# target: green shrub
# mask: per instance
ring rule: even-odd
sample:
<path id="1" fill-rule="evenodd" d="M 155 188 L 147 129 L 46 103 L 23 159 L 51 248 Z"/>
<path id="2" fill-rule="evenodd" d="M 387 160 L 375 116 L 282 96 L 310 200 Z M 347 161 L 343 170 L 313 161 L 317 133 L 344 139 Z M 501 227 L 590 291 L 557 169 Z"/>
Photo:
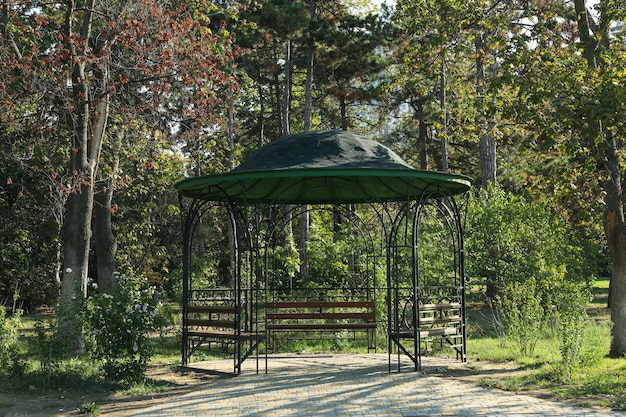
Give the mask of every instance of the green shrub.
<path id="1" fill-rule="evenodd" d="M 535 279 L 530 279 L 523 283 L 512 282 L 507 285 L 499 299 L 499 305 L 507 336 L 516 342 L 522 356 L 528 356 L 532 355 L 539 340 L 542 336 L 542 330 L 544 315 L 544 311 L 541 304 L 541 299 L 537 293 Z"/>
<path id="2" fill-rule="evenodd" d="M 153 353 L 149 338 L 150 333 L 160 331 L 166 321 L 156 289 L 148 284 L 146 278 L 117 275 L 115 290 L 112 294 L 102 293 L 89 297 L 86 303 L 84 315 L 90 343 L 90 353 L 94 359 L 100 361 L 106 380 L 127 385 L 144 381 L 148 362 Z"/>
<path id="3" fill-rule="evenodd" d="M 6 309 L 0 305 L 0 373 L 6 376 L 21 376 L 24 372 L 25 363 L 20 353 L 18 345 L 19 327 L 20 329 L 22 310 L 17 310 L 11 317 L 7 316 Z"/>
<path id="4" fill-rule="evenodd" d="M 565 283 L 559 292 L 557 300 L 557 308 L 559 323 L 560 349 L 562 357 L 561 364 L 562 368 L 570 377 L 574 370 L 578 369 L 583 360 L 584 354 L 583 343 L 585 326 L 587 318 L 587 308 L 590 298 L 590 293 L 588 288 L 583 285 L 571 283 Z"/>

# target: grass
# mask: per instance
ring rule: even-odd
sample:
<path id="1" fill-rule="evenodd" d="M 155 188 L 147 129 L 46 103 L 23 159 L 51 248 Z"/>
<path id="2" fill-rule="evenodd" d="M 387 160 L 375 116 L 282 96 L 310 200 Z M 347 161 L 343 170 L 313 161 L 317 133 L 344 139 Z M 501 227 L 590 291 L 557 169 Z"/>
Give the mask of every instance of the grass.
<path id="1" fill-rule="evenodd" d="M 608 291 L 608 279 L 594 281 L 593 298 L 589 306 L 589 319 L 586 327 L 583 360 L 580 366 L 567 370 L 562 366 L 558 340 L 553 329 L 548 329 L 539 341 L 532 355 L 522 358 L 515 344 L 498 336 L 492 313 L 487 309 L 478 308 L 477 304 L 468 310 L 468 352 L 470 365 L 479 368 L 481 363 L 492 362 L 509 364 L 521 371 L 514 375 L 503 373 L 499 376 L 484 377 L 478 382 L 484 386 L 513 391 L 538 391 L 558 399 L 577 399 L 582 405 L 607 407 L 619 410 L 626 410 L 626 358 L 608 358 L 610 335 L 610 323 L 606 306 Z M 100 411 L 99 403 L 122 397 L 138 397 L 169 391 L 173 386 L 167 382 L 152 380 L 126 388 L 107 383 L 101 377 L 97 366 L 85 357 L 60 359 L 43 372 L 38 360 L 30 357 L 26 365 L 24 375 L 18 378 L 0 378 L 0 416 L 4 415 L 3 411 L 21 402 L 41 398 L 56 407 L 67 407 L 68 400 L 74 410 L 82 409 L 85 415 L 97 415 Z M 176 368 L 180 363 L 180 348 L 181 344 L 180 323 L 175 323 L 165 335 L 154 335 L 152 342 L 156 351 L 150 366 Z M 283 345 L 290 351 L 321 351 L 364 352 L 349 342 L 327 341 L 318 345 L 296 341 Z M 32 348 L 36 341 L 35 318 L 24 318 L 21 333 L 23 349 Z M 194 360 L 207 360 L 219 357 L 215 352 L 197 352 Z M 384 347 L 384 337 L 379 339 L 379 344 Z"/>
<path id="2" fill-rule="evenodd" d="M 609 407 L 618 410 L 626 410 L 626 358 L 610 358 L 605 355 L 609 352 L 610 338 L 610 322 L 606 305 L 608 294 L 608 278 L 594 281 L 592 291 L 593 298 L 589 306 L 589 316 L 585 330 L 582 363 L 568 370 L 561 362 L 559 340 L 549 328 L 538 342 L 534 354 L 523 358 L 512 341 L 503 343 L 503 339 L 494 335 L 491 314 L 480 309 L 470 310 L 468 320 L 470 327 L 468 342 L 469 363 L 483 361 L 512 363 L 525 372 L 520 375 L 482 378 L 480 382 L 483 386 L 513 391 L 540 391 L 555 398 L 568 399 L 580 399 L 581 405 Z"/>

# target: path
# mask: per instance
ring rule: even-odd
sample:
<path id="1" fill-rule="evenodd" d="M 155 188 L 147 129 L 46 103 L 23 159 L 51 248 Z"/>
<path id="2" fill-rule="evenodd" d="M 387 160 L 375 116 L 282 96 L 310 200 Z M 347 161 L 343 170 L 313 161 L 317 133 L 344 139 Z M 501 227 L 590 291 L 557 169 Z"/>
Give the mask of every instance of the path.
<path id="1" fill-rule="evenodd" d="M 243 374 L 235 377 L 220 378 L 211 386 L 173 399 L 169 402 L 130 414 L 135 417 L 240 416 L 317 416 L 338 417 L 342 416 L 371 417 L 393 416 L 406 417 L 449 415 L 456 416 L 626 416 L 624 412 L 601 411 L 570 406 L 525 395 L 486 389 L 447 377 L 428 375 L 435 367 L 446 366 L 450 361 L 427 359 L 423 372 L 414 373 L 408 370 L 388 372 L 387 354 L 365 355 L 289 355 L 269 357 L 268 373 L 256 373 L 254 359 L 246 361 Z M 219 361 L 224 370 L 232 369 L 232 361 Z"/>

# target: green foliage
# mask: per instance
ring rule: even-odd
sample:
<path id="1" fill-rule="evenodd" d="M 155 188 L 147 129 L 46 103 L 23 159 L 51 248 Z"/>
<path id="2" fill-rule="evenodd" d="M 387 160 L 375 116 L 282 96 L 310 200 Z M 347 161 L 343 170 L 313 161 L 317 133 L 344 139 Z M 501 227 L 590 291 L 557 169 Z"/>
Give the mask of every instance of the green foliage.
<path id="1" fill-rule="evenodd" d="M 111 294 L 95 294 L 87 300 L 84 315 L 90 341 L 90 353 L 94 359 L 100 361 L 105 377 L 110 381 L 127 385 L 144 381 L 148 362 L 153 352 L 149 339 L 149 334 L 160 330 L 166 323 L 156 289 L 148 284 L 145 277 L 117 275 L 115 291 Z"/>
<path id="2" fill-rule="evenodd" d="M 466 236 L 467 260 L 467 275 L 473 279 L 478 277 L 494 289 L 503 288 L 510 282 L 524 282 L 530 278 L 535 278 L 537 287 L 541 291 L 548 291 L 552 286 L 556 270 L 563 268 L 563 279 L 570 281 L 579 281 L 587 278 L 578 275 L 584 260 L 582 250 L 575 245 L 564 220 L 550 210 L 548 206 L 539 201 L 528 201 L 524 198 L 494 187 L 488 190 L 482 190 L 471 196 L 467 216 Z M 549 296 L 545 301 L 551 301 Z"/>
<path id="3" fill-rule="evenodd" d="M 81 414 L 83 414 L 94 417 L 100 415 L 101 411 L 97 403 L 95 402 L 84 402 L 78 409 Z"/>
<path id="4" fill-rule="evenodd" d="M 80 326 L 76 331 L 73 326 L 65 325 L 69 321 L 80 323 L 82 300 L 74 300 L 70 303 L 57 305 L 54 311 L 55 315 L 51 317 L 45 316 L 38 316 L 35 320 L 33 328 L 35 335 L 35 342 L 28 346 L 29 355 L 39 361 L 39 367 L 38 372 L 44 388 L 51 388 L 54 379 L 62 378 L 69 373 L 76 372 L 80 373 L 81 366 L 76 356 L 72 354 L 73 350 L 70 345 L 73 341 L 82 339 Z"/>
<path id="5" fill-rule="evenodd" d="M 40 318 L 35 321 L 34 329 L 36 336 L 36 342 L 31 348 L 31 354 L 38 359 L 40 371 L 43 377 L 43 388 L 49 388 L 52 376 L 57 372 L 59 363 L 63 358 L 64 346 L 63 340 L 60 336 L 58 329 L 59 322 L 55 320 L 46 320 Z"/>
<path id="6" fill-rule="evenodd" d="M 419 268 L 420 280 L 419 285 L 424 286 L 451 286 L 455 285 L 455 259 L 454 246 L 455 240 L 454 231 L 449 224 L 436 207 L 432 206 L 425 206 L 422 212 L 419 228 L 420 235 L 418 236 L 419 258 Z M 406 265 L 410 265 L 409 261 Z"/>
<path id="7" fill-rule="evenodd" d="M 20 377 L 24 372 L 25 363 L 19 348 L 18 343 L 19 330 L 21 326 L 21 317 L 22 313 L 19 309 L 12 316 L 8 317 L 5 307 L 0 306 L 0 374 L 11 377 Z"/>
<path id="8" fill-rule="evenodd" d="M 590 298 L 590 293 L 587 286 L 573 283 L 566 283 L 559 289 L 557 299 L 557 307 L 559 327 L 560 347 L 562 358 L 561 364 L 564 371 L 569 378 L 575 370 L 580 368 L 583 359 L 584 349 L 584 333 L 587 316 L 587 308 Z"/>
<path id="9" fill-rule="evenodd" d="M 503 337 L 512 337 L 516 342 L 523 356 L 532 354 L 537 340 L 541 335 L 544 323 L 553 313 L 554 307 L 561 300 L 565 316 L 570 317 L 570 310 L 566 309 L 568 297 L 577 297 L 578 289 L 573 283 L 583 281 L 586 277 L 578 275 L 584 270 L 584 256 L 580 248 L 573 243 L 572 235 L 564 221 L 550 211 L 547 205 L 529 201 L 495 187 L 488 190 L 483 190 L 471 197 L 467 218 L 467 273 L 473 279 L 480 278 L 487 290 L 486 297 L 497 301 L 493 304 L 498 310 L 496 316 L 501 318 L 504 328 Z M 562 337 L 573 337 L 563 344 L 571 346 L 577 336 L 572 334 Z M 566 348 L 567 355 L 575 354 L 570 348 Z"/>
<path id="10" fill-rule="evenodd" d="M 538 295 L 535 280 L 531 278 L 527 280 L 523 283 L 515 282 L 508 283 L 504 289 L 502 295 L 498 296 L 498 304 L 503 321 L 506 336 L 511 338 L 515 341 L 520 352 L 524 356 L 529 356 L 533 354 L 538 341 L 542 337 L 543 320 L 545 314 L 541 304 L 541 299 Z"/>
<path id="11" fill-rule="evenodd" d="M 273 273 L 272 278 L 273 286 L 278 289 L 283 288 L 289 288 L 293 287 L 296 274 L 299 268 L 299 255 L 296 246 L 292 241 L 284 245 L 277 246 L 271 250 L 271 259 L 273 259 Z"/>
<path id="12" fill-rule="evenodd" d="M 311 278 L 315 280 L 316 285 L 324 287 L 339 288 L 349 286 L 353 281 L 352 275 L 354 271 L 351 271 L 349 267 L 349 260 L 351 249 L 346 241 L 339 236 L 335 235 L 332 231 L 315 224 L 310 228 L 309 255 L 309 265 Z"/>

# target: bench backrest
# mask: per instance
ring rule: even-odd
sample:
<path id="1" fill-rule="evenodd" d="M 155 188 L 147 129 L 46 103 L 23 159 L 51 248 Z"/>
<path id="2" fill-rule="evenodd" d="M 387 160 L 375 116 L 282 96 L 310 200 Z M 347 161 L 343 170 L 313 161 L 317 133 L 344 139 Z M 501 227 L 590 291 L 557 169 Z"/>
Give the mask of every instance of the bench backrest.
<path id="1" fill-rule="evenodd" d="M 374 321 L 376 317 L 375 310 L 375 303 L 371 301 L 278 301 L 278 302 L 267 302 L 267 316 L 268 320 L 343 320 L 368 321 Z"/>
<path id="2" fill-rule="evenodd" d="M 236 306 L 220 305 L 193 305 L 187 307 L 186 317 L 184 317 L 185 325 L 190 326 L 225 328 L 229 328 L 233 329 L 237 328 L 237 314 L 238 310 Z"/>

